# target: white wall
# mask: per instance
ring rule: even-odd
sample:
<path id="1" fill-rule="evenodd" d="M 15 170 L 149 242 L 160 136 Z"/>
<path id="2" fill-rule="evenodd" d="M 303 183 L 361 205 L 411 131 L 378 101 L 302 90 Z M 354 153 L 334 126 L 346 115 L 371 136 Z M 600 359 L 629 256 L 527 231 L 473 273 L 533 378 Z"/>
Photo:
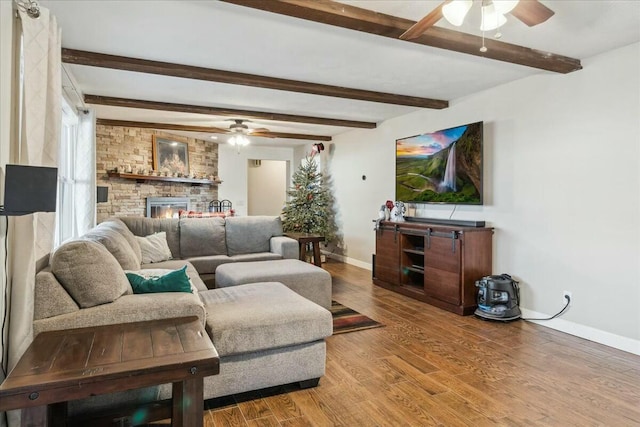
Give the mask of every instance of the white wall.
<path id="1" fill-rule="evenodd" d="M 520 280 L 525 314 L 553 314 L 561 308 L 563 289 L 573 292 L 573 306 L 563 318 L 544 324 L 640 354 L 640 158 L 640 44 L 632 45 L 583 61 L 584 70 L 565 75 L 546 73 L 534 76 L 451 102 L 450 108 L 437 111 L 423 110 L 384 122 L 377 129 L 352 131 L 334 138 L 335 150 L 330 159 L 330 169 L 334 180 L 347 261 L 370 263 L 375 247 L 371 221 L 384 201 L 394 197 L 395 139 L 480 120 L 484 121 L 484 162 L 485 206 L 457 207 L 453 218 L 485 220 L 494 228 L 494 273 L 510 273 Z M 426 205 L 420 216 L 448 218 L 453 206 Z"/>
<path id="2" fill-rule="evenodd" d="M 227 144 L 219 143 L 218 164 L 219 175 L 223 182 L 218 189 L 218 196 L 220 200 L 227 199 L 232 202 L 236 215 L 245 216 L 248 214 L 247 208 L 248 194 L 248 159 L 274 160 L 287 161 L 287 180 L 286 187 L 289 188 L 291 181 L 291 170 L 294 163 L 294 149 L 285 147 L 267 147 L 251 145 L 241 148 L 239 154 L 235 148 Z"/>
<path id="3" fill-rule="evenodd" d="M 249 160 L 248 171 L 248 215 L 258 215 L 279 216 L 285 203 L 287 190 L 287 162 L 275 160 L 260 160 L 259 164 L 253 164 Z"/>

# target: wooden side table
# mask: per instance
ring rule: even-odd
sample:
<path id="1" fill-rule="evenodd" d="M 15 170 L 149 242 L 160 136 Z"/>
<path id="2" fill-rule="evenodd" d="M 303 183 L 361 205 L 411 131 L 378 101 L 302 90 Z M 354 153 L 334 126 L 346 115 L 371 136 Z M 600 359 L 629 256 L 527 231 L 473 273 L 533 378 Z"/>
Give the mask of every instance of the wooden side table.
<path id="1" fill-rule="evenodd" d="M 65 425 L 67 401 L 103 394 L 168 383 L 173 383 L 172 426 L 203 426 L 203 377 L 219 373 L 219 360 L 217 352 L 197 317 L 190 317 L 47 332 L 37 335 L 15 367 L 0 386 L 0 411 L 22 409 L 22 426 Z"/>
<path id="2" fill-rule="evenodd" d="M 284 235 L 293 239 L 297 240 L 299 244 L 299 259 L 306 262 L 306 247 L 307 243 L 311 243 L 313 247 L 313 251 L 314 263 L 316 266 L 321 267 L 321 255 L 320 250 L 319 243 L 325 241 L 324 236 L 307 233 L 287 232 Z"/>

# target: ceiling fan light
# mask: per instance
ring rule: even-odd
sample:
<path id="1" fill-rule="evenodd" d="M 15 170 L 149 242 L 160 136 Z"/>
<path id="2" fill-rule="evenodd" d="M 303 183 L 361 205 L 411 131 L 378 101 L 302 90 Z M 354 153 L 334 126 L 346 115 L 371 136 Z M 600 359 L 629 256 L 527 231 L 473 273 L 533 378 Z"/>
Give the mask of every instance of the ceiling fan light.
<path id="1" fill-rule="evenodd" d="M 241 134 L 236 134 L 229 138 L 228 142 L 230 145 L 237 146 L 244 146 L 249 145 L 250 141 L 245 135 Z"/>
<path id="2" fill-rule="evenodd" d="M 467 14 L 471 8 L 473 3 L 472 0 L 453 0 L 442 7 L 442 13 L 446 20 L 451 24 L 455 26 L 461 26 Z"/>
<path id="3" fill-rule="evenodd" d="M 510 12 L 516 7 L 519 2 L 519 0 L 493 0 L 493 4 L 497 12 L 503 15 L 505 15 Z"/>
<path id="4" fill-rule="evenodd" d="M 482 21 L 480 27 L 480 31 L 490 31 L 498 28 L 505 24 L 507 20 L 505 16 L 501 13 L 497 12 L 493 4 L 482 6 Z"/>

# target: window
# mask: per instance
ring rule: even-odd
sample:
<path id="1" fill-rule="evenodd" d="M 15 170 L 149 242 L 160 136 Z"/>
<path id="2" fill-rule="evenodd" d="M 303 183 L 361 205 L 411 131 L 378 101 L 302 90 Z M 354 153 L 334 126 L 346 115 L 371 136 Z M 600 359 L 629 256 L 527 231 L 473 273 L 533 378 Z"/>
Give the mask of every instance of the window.
<path id="1" fill-rule="evenodd" d="M 78 116 L 73 109 L 63 97 L 62 100 L 62 121 L 60 147 L 58 162 L 58 202 L 55 247 L 57 247 L 65 241 L 78 236 L 74 231 L 76 214 L 74 198 L 75 192 L 75 179 L 74 175 L 77 137 L 78 135 Z"/>

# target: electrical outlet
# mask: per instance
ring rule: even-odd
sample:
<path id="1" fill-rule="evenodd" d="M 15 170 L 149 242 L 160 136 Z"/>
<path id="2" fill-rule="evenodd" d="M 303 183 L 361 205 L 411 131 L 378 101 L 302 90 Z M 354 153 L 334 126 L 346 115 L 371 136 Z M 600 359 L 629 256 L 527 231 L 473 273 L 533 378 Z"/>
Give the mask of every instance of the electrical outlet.
<path id="1" fill-rule="evenodd" d="M 568 291 L 564 290 L 566 291 L 563 291 L 563 304 L 564 306 L 567 302 L 567 297 L 568 297 L 570 301 L 569 304 L 570 307 L 573 303 L 573 301 L 572 292 Z"/>

